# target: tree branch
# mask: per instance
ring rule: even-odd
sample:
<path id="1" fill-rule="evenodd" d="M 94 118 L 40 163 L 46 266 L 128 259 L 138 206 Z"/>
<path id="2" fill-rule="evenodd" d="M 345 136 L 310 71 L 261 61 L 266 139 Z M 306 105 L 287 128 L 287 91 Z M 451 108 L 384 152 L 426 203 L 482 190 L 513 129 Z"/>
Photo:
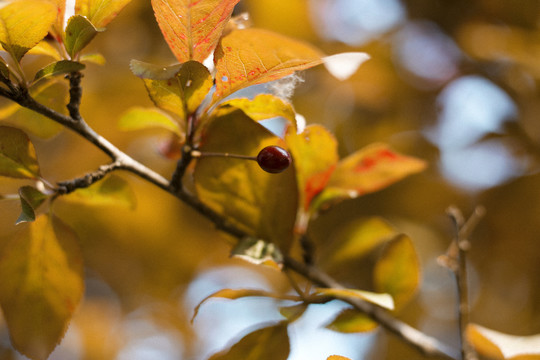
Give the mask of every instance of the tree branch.
<path id="1" fill-rule="evenodd" d="M 454 223 L 456 234 L 445 256 L 439 257 L 439 263 L 453 271 L 457 287 L 458 307 L 458 321 L 461 359 L 466 360 L 477 360 L 477 356 L 474 350 L 466 338 L 466 329 L 469 322 L 469 318 L 470 310 L 467 277 L 466 252 L 470 249 L 470 244 L 468 239 L 474 229 L 486 211 L 481 207 L 478 206 L 466 222 L 460 210 L 454 207 L 451 207 L 446 211 Z"/>
<path id="2" fill-rule="evenodd" d="M 79 114 L 80 98 L 80 77 L 74 76 L 70 78 L 70 101 L 68 105 L 70 116 L 59 113 L 41 104 L 31 97 L 26 89 L 17 87 L 12 90 L 0 88 L 0 95 L 16 102 L 22 106 L 37 112 L 63 125 L 81 136 L 93 144 L 112 159 L 112 163 L 101 167 L 95 172 L 78 179 L 59 183 L 67 193 L 76 188 L 89 185 L 101 179 L 108 173 L 117 169 L 124 169 L 144 179 L 177 197 L 209 220 L 220 230 L 240 239 L 248 235 L 237 228 L 221 215 L 205 205 L 195 196 L 186 192 L 181 183 L 185 171 L 191 160 L 191 147 L 184 149 L 184 157 L 180 161 L 171 182 L 144 165 L 131 158 L 93 130 Z M 344 300 L 359 310 L 365 312 L 384 327 L 428 356 L 440 356 L 450 359 L 457 359 L 459 354 L 436 339 L 428 336 L 395 318 L 387 312 L 372 304 L 356 299 L 348 298 Z M 326 274 L 313 266 L 304 264 L 290 257 L 285 257 L 284 265 L 312 282 L 324 287 L 337 288 L 344 287 Z"/>
<path id="3" fill-rule="evenodd" d="M 348 303 L 357 309 L 365 313 L 386 329 L 427 356 L 440 356 L 449 359 L 458 359 L 459 355 L 454 349 L 410 326 L 395 318 L 385 310 L 373 304 L 354 298 L 343 298 L 342 300 Z M 342 285 L 327 274 L 321 271 L 316 267 L 304 264 L 290 257 L 285 257 L 285 266 L 297 272 L 320 286 L 339 289 L 345 289 Z"/>

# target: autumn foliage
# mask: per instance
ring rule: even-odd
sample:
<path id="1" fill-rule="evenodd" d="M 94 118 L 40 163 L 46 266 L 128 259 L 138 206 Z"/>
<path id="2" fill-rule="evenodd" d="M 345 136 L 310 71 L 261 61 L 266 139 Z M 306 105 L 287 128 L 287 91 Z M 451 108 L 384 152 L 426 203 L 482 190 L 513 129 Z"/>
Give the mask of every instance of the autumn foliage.
<path id="1" fill-rule="evenodd" d="M 196 307 L 194 317 L 205 309 L 203 305 L 211 300 L 263 297 L 277 300 L 283 320 L 253 330 L 228 348 L 211 356 L 210 360 L 245 359 L 287 359 L 290 353 L 288 326 L 301 317 L 311 304 L 324 304 L 336 299 L 352 305 L 336 315 L 326 328 L 343 333 L 362 333 L 393 326 L 396 314 L 411 302 L 421 283 L 420 264 L 413 240 L 381 217 L 359 218 L 351 227 L 343 229 L 338 241 L 325 245 L 316 257 L 312 247 L 313 222 L 338 204 L 382 190 L 426 168 L 426 161 L 399 152 L 379 141 L 340 158 L 337 138 L 322 125 L 305 123 L 288 100 L 255 86 L 289 78 L 299 71 L 325 64 L 331 73 L 345 61 L 355 69 L 369 57 L 363 53 L 345 53 L 328 56 L 310 44 L 267 30 L 248 26 L 232 13 L 239 0 L 151 0 L 151 5 L 161 33 L 177 62 L 171 65 L 156 64 L 137 59 L 124 59 L 154 105 L 133 104 L 115 121 L 116 129 L 143 137 L 156 131 L 166 135 L 160 147 L 161 160 L 171 166 L 167 170 L 135 159 L 90 128 L 80 107 L 84 97 L 81 81 L 87 65 L 108 67 L 102 54 L 90 52 L 96 38 L 107 37 L 106 28 L 130 0 L 78 0 L 73 4 L 60 0 L 15 0 L 0 8 L 0 42 L 4 51 L 0 60 L 0 96 L 11 101 L 1 111 L 10 124 L 0 126 L 0 175 L 20 180 L 18 194 L 1 194 L 0 200 L 21 202 L 16 231 L 0 247 L 0 303 L 13 348 L 31 359 L 46 359 L 61 341 L 84 296 L 85 268 L 91 268 L 85 242 L 78 237 L 94 219 L 84 216 L 74 219 L 73 214 L 91 208 L 138 212 L 138 191 L 133 179 L 143 180 L 187 205 L 220 231 L 214 242 L 229 244 L 231 256 L 288 275 L 281 290 L 223 289 L 207 296 Z M 83 176 L 68 179 L 51 178 L 32 139 L 53 137 L 65 129 L 70 130 L 109 157 L 96 169 L 86 169 Z M 355 288 L 342 286 L 316 274 L 335 273 L 355 262 L 367 265 L 371 286 Z M 470 342 L 479 352 L 488 352 L 499 344 L 488 329 L 472 324 L 468 331 Z M 262 166 L 260 152 L 266 147 L 281 149 L 274 156 L 285 156 L 285 165 Z M 27 55 L 48 61 L 37 69 L 25 65 Z M 436 347 L 432 355 L 451 357 L 457 353 Z M 177 243 L 197 242 L 197 237 L 177 235 Z M 351 70 L 335 73 L 340 80 L 352 74 Z M 344 360 L 344 356 L 324 354 L 330 360 Z M 116 175 L 120 171 L 131 173 L 133 178 Z M 256 89 L 247 96 L 239 90 Z M 269 120 L 277 121 L 278 127 L 267 125 Z M 271 357 L 263 349 L 272 349 Z"/>

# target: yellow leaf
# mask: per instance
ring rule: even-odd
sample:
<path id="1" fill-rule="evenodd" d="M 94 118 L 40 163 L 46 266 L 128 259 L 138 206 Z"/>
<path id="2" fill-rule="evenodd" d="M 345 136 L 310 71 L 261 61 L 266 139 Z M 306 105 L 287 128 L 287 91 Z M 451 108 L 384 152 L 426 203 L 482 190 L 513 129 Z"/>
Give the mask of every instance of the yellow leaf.
<path id="1" fill-rule="evenodd" d="M 19 0 L 11 3 L 0 9 L 0 42 L 5 50 L 17 61 L 21 59 L 27 51 L 39 43 L 47 34 L 57 17 L 57 9 L 55 5 L 49 1 L 35 0 Z"/>
<path id="2" fill-rule="evenodd" d="M 478 353 L 492 359 L 532 360 L 536 360 L 540 359 L 540 334 L 529 336 L 519 336 L 509 335 L 486 328 L 476 324 L 469 324 L 466 333 L 468 340 Z"/>
<path id="3" fill-rule="evenodd" d="M 154 108 L 132 107 L 123 114 L 119 120 L 118 125 L 120 130 L 125 131 L 131 131 L 152 128 L 161 128 L 172 132 L 180 137 L 184 137 L 183 129 L 182 131 L 178 124 L 165 113 L 158 109 Z"/>
<path id="4" fill-rule="evenodd" d="M 297 194 L 294 171 L 290 168 L 278 174 L 271 174 L 262 170 L 255 161 L 220 157 L 202 157 L 197 162 L 194 175 L 197 192 L 204 203 L 252 236 L 276 244 L 285 254 L 291 245 L 297 206 Z M 223 153 L 256 156 L 261 149 L 269 145 L 284 146 L 281 139 L 273 135 L 259 124 L 255 122 L 240 111 L 236 111 L 212 120 L 203 137 L 201 152 Z"/>
<path id="5" fill-rule="evenodd" d="M 372 331 L 378 327 L 378 323 L 373 320 L 366 314 L 354 309 L 349 308 L 340 312 L 326 327 L 328 329 L 339 332 L 344 333 L 355 333 Z"/>
<path id="6" fill-rule="evenodd" d="M 128 182 L 120 177 L 113 175 L 111 175 L 87 188 L 78 189 L 63 198 L 67 201 L 70 201 L 92 206 L 92 205 L 101 207 L 108 206 L 118 206 L 128 208 L 132 210 L 136 207 L 136 199 L 135 194 Z"/>
<path id="7" fill-rule="evenodd" d="M 18 178 L 35 179 L 39 176 L 40 172 L 34 147 L 27 135 L 22 131 L 13 127 L 0 126 L 0 175 Z"/>
<path id="8" fill-rule="evenodd" d="M 45 116 L 23 107 L 11 101 L 6 107 L 0 110 L 0 122 L 4 124 L 13 125 L 41 138 L 49 138 L 57 134 L 63 129 L 62 125 L 53 121 Z M 36 84 L 30 88 L 30 94 L 39 102 L 59 112 L 66 113 L 66 106 L 67 88 L 65 82 L 57 82 L 49 81 L 47 82 L 41 82 Z"/>
<path id="9" fill-rule="evenodd" d="M 290 300 L 301 301 L 301 298 L 297 297 L 278 294 L 262 290 L 256 289 L 222 289 L 206 297 L 195 307 L 194 312 L 192 319 L 192 322 L 197 315 L 201 306 L 210 299 L 219 298 L 234 300 L 246 297 L 266 297 L 278 299 Z"/>
<path id="10" fill-rule="evenodd" d="M 240 0 L 209 0 L 203 1 L 181 0 L 152 0 L 152 4 L 158 24 L 171 50 L 180 63 L 192 60 L 203 62 L 214 50 L 230 17 L 235 6 Z"/>
<path id="11" fill-rule="evenodd" d="M 276 117 L 282 117 L 288 120 L 296 128 L 295 112 L 292 105 L 273 95 L 267 94 L 261 94 L 252 99 L 239 98 L 226 101 L 219 106 L 224 107 L 230 106 L 241 110 L 253 120 L 258 121 Z"/>
<path id="12" fill-rule="evenodd" d="M 327 360 L 352 360 L 348 358 L 343 356 L 337 355 L 332 355 L 328 357 Z"/>
<path id="13" fill-rule="evenodd" d="M 217 71 L 216 78 L 216 90 L 214 94 L 214 102 L 248 86 L 267 82 L 281 78 L 300 70 L 306 69 L 322 63 L 322 53 L 311 45 L 265 30 L 250 28 L 251 29 L 236 30 L 223 37 L 215 51 L 214 59 Z"/>
<path id="14" fill-rule="evenodd" d="M 78 305 L 83 294 L 83 270 L 82 259 L 76 237 L 72 230 L 52 216 L 42 215 L 37 218 L 35 222 L 20 225 L 20 229 L 5 247 L 0 260 L 0 304 L 7 322 L 12 342 L 16 349 L 32 359 L 45 360 L 61 340 L 74 311 Z"/>
<path id="15" fill-rule="evenodd" d="M 257 330 L 247 335 L 231 347 L 229 350 L 214 355 L 208 360 L 285 360 L 289 357 L 290 348 L 286 322 L 282 322 L 275 325 Z"/>
<path id="16" fill-rule="evenodd" d="M 118 15 L 118 13 L 132 0 L 77 0 L 75 7 L 75 14 L 84 16 L 97 28 L 103 28 Z"/>
<path id="17" fill-rule="evenodd" d="M 394 310 L 394 302 L 391 295 L 386 293 L 376 293 L 367 291 L 352 289 L 323 288 L 322 288 L 315 289 L 317 294 L 329 296 L 334 297 L 338 299 L 343 298 L 356 298 L 375 304 L 379 306 L 390 310 Z"/>
<path id="18" fill-rule="evenodd" d="M 337 234 L 334 241 L 324 250 L 325 256 L 322 260 L 323 264 L 332 266 L 349 261 L 356 261 L 367 254 L 381 244 L 392 239 L 397 233 L 395 229 L 383 219 L 378 217 L 373 217 L 366 219 L 359 219 L 341 228 Z"/>
<path id="19" fill-rule="evenodd" d="M 405 235 L 401 235 L 389 243 L 385 248 L 381 257 L 376 264 L 374 270 L 374 284 L 376 291 L 388 293 L 392 296 L 398 309 L 404 306 L 415 294 L 418 288 L 420 281 L 420 264 L 413 244 L 410 238 Z"/>

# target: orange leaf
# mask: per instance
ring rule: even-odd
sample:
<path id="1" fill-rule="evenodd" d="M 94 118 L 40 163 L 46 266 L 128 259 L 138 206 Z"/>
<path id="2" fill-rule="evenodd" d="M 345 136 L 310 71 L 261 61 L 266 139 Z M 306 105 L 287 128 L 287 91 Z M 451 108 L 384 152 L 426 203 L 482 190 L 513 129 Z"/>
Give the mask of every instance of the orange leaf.
<path id="1" fill-rule="evenodd" d="M 338 355 L 332 355 L 328 357 L 327 360 L 350 360 L 349 358 Z"/>
<path id="2" fill-rule="evenodd" d="M 251 29 L 236 30 L 223 37 L 215 52 L 214 59 L 217 71 L 216 80 L 216 90 L 214 96 L 214 101 L 221 99 L 240 89 L 252 85 L 264 83 L 284 77 L 297 71 L 306 69 L 322 63 L 322 53 L 311 45 L 265 30 L 250 28 Z"/>
<path id="3" fill-rule="evenodd" d="M 235 6 L 240 0 L 152 0 L 152 4 L 158 24 L 171 50 L 180 63 L 192 60 L 203 62 L 214 50 L 230 17 Z"/>
<path id="4" fill-rule="evenodd" d="M 309 125 L 302 133 L 297 134 L 294 128 L 290 127 L 285 139 L 289 147 L 290 152 L 294 159 L 294 164 L 297 174 L 297 179 L 300 196 L 300 202 L 303 210 L 307 210 L 311 201 L 315 195 L 322 191 L 327 184 L 335 168 L 338 161 L 337 142 L 333 135 L 323 127 L 319 125 Z"/>
<path id="5" fill-rule="evenodd" d="M 416 173 L 424 169 L 426 165 L 425 162 L 419 159 L 399 154 L 384 144 L 373 144 L 358 151 L 339 162 L 335 171 L 332 175 L 327 187 L 317 198 L 312 207 L 315 211 L 328 203 L 334 202 L 348 198 L 355 198 L 385 188 L 409 175 Z"/>

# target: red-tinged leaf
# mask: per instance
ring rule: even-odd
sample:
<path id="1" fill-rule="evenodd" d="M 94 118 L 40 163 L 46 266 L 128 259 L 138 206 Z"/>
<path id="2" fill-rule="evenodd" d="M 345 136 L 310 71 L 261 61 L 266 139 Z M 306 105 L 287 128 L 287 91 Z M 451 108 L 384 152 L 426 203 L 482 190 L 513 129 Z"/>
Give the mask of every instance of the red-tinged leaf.
<path id="1" fill-rule="evenodd" d="M 322 52 L 308 44 L 265 30 L 251 28 L 234 31 L 222 38 L 215 52 L 214 59 L 217 71 L 216 78 L 216 90 L 214 94 L 214 102 L 226 97 L 236 91 L 251 85 L 259 84 L 282 78 L 297 71 L 306 69 L 322 63 Z"/>
<path id="2" fill-rule="evenodd" d="M 328 357 L 327 360 L 352 360 L 348 358 L 343 356 L 337 355 L 332 355 Z"/>
<path id="3" fill-rule="evenodd" d="M 180 63 L 192 60 L 203 62 L 214 50 L 229 20 L 235 6 L 240 0 L 152 0 L 152 4 L 158 24 L 171 50 Z"/>
<path id="4" fill-rule="evenodd" d="M 490 359 L 503 360 L 540 360 L 540 334 L 529 336 L 518 336 L 510 335 L 486 328 L 476 324 L 469 324 L 466 331 L 467 339 L 478 353 Z"/>
<path id="5" fill-rule="evenodd" d="M 120 177 L 114 175 L 110 175 L 105 179 L 97 182 L 87 188 L 76 189 L 74 192 L 64 197 L 66 200 L 92 206 L 120 206 L 130 209 L 134 209 L 136 206 L 136 199 L 135 194 L 128 182 Z"/>
<path id="6" fill-rule="evenodd" d="M 34 221 L 36 217 L 35 212 L 40 205 L 49 197 L 32 186 L 24 186 L 19 189 L 19 194 L 21 202 L 21 213 L 19 217 L 16 221 L 16 225 L 17 224 Z"/>
<path id="7" fill-rule="evenodd" d="M 74 15 L 69 20 L 65 30 L 65 38 L 64 42 L 66 50 L 71 58 L 75 58 L 77 54 L 88 45 L 93 38 L 98 34 L 99 30 L 85 17 L 81 15 Z"/>
<path id="8" fill-rule="evenodd" d="M 118 13 L 132 0 L 76 0 L 75 9 L 75 14 L 84 16 L 98 29 L 104 27 L 118 15 Z"/>
<path id="9" fill-rule="evenodd" d="M 245 336 L 231 347 L 228 351 L 224 351 L 211 356 L 209 360 L 287 360 L 290 350 L 289 339 L 287 331 L 287 322 L 282 322 L 275 325 L 263 328 L 255 331 Z"/>
<path id="10" fill-rule="evenodd" d="M 426 166 L 425 162 L 416 158 L 403 155 L 396 152 L 384 144 L 373 144 L 358 151 L 339 162 L 329 181 L 326 189 L 317 198 L 311 207 L 315 211 L 334 202 L 349 198 L 353 198 L 385 188 L 409 175 L 422 171 Z"/>
<path id="11" fill-rule="evenodd" d="M 355 298 L 375 304 L 386 309 L 393 310 L 394 308 L 394 302 L 391 295 L 384 293 L 376 293 L 367 291 L 352 289 L 321 288 L 316 289 L 316 294 L 334 297 L 338 299 L 345 298 Z"/>
<path id="12" fill-rule="evenodd" d="M 415 294 L 418 288 L 420 281 L 420 264 L 413 244 L 410 238 L 405 235 L 400 235 L 399 237 L 387 244 L 380 258 L 376 264 L 374 270 L 374 284 L 376 291 L 383 292 L 390 294 L 394 299 L 397 309 L 402 308 Z"/>
<path id="13" fill-rule="evenodd" d="M 282 117 L 288 120 L 295 128 L 296 126 L 295 113 L 292 105 L 273 95 L 267 94 L 260 94 L 253 99 L 241 98 L 229 100 L 221 104 L 220 107 L 233 107 L 241 110 L 248 116 L 254 120 L 259 121 L 276 117 Z"/>
<path id="14" fill-rule="evenodd" d="M 27 135 L 22 131 L 18 129 L 4 126 L 0 126 L 0 175 L 17 178 L 30 179 L 35 179 L 39 177 L 40 173 L 35 150 L 33 145 Z"/>
<path id="15" fill-rule="evenodd" d="M 3 48 L 17 61 L 21 59 L 27 51 L 39 43 L 45 36 L 57 18 L 57 7 L 51 2 L 43 0 L 18 0 L 10 3 L 0 9 L 0 42 Z"/>
<path id="16" fill-rule="evenodd" d="M 306 127 L 302 133 L 297 134 L 293 127 L 290 127 L 285 138 L 294 161 L 294 166 L 296 170 L 297 185 L 299 190 L 300 202 L 300 209 L 302 213 L 307 214 L 312 199 L 325 188 L 335 168 L 338 161 L 337 142 L 333 135 L 323 127 L 319 125 L 311 125 Z M 307 224 L 299 224 L 297 231 L 304 232 Z"/>
<path id="17" fill-rule="evenodd" d="M 0 260 L 0 302 L 8 327 L 13 346 L 20 352 L 32 359 L 45 360 L 61 340 L 71 318 L 83 295 L 83 271 L 82 258 L 76 237 L 73 231 L 53 216 L 41 215 L 33 222 L 22 224 L 13 238 L 5 245 Z"/>
<path id="18" fill-rule="evenodd" d="M 255 161 L 231 158 L 202 156 L 197 162 L 194 175 L 196 190 L 201 200 L 208 206 L 252 237 L 276 244 L 283 253 L 287 252 L 293 240 L 293 231 L 297 209 L 297 191 L 294 171 L 290 168 L 278 174 L 270 174 L 261 169 Z M 200 152 L 236 154 L 250 156 L 256 156 L 262 148 L 271 145 L 285 146 L 282 140 L 272 134 L 265 128 L 248 117 L 241 111 L 237 110 L 228 114 L 215 118 L 209 125 L 202 137 Z"/>
<path id="19" fill-rule="evenodd" d="M 198 314 L 200 307 L 210 299 L 221 298 L 223 299 L 234 300 L 247 297 L 265 297 L 284 300 L 288 300 L 301 301 L 301 298 L 295 296 L 291 296 L 269 292 L 267 291 L 256 289 L 222 289 L 210 295 L 205 298 L 195 307 L 193 316 L 192 317 L 192 322 Z"/>
<path id="20" fill-rule="evenodd" d="M 38 71 L 35 76 L 33 80 L 34 83 L 42 79 L 48 78 L 54 76 L 65 74 L 69 73 L 83 70 L 85 67 L 85 65 L 79 62 L 66 60 L 61 60 L 48 65 Z"/>
<path id="21" fill-rule="evenodd" d="M 358 310 L 349 308 L 342 311 L 327 325 L 325 327 L 331 330 L 343 333 L 359 333 L 372 331 L 378 327 L 378 323 L 373 320 L 366 314 L 358 311 Z"/>
<path id="22" fill-rule="evenodd" d="M 379 217 L 373 217 L 366 219 L 358 219 L 343 227 L 339 230 L 334 239 L 324 250 L 325 256 L 321 259 L 322 265 L 327 266 L 339 265 L 351 261 L 357 261 L 368 254 L 378 246 L 392 239 L 398 234 L 395 228 Z"/>

